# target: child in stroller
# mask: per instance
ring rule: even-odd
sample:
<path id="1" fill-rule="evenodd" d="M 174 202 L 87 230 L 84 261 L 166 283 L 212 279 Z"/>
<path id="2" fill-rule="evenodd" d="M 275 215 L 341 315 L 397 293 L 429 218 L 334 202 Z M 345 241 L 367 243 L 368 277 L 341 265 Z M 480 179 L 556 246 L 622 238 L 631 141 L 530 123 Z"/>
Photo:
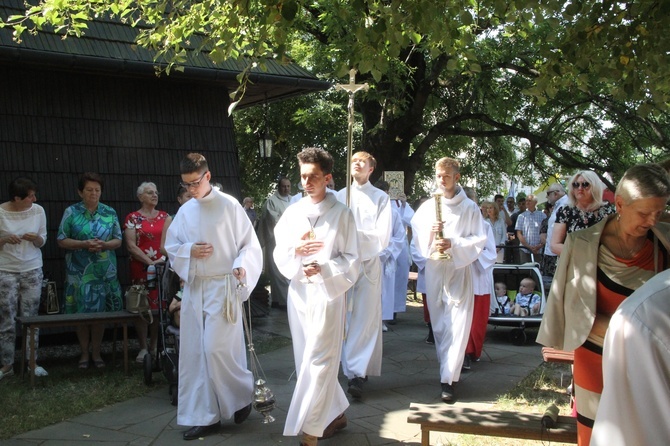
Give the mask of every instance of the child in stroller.
<path id="1" fill-rule="evenodd" d="M 495 294 L 495 305 L 491 309 L 491 315 L 509 315 L 511 311 L 511 301 L 507 293 L 507 285 L 503 282 L 496 282 L 494 286 Z"/>
<path id="2" fill-rule="evenodd" d="M 529 315 L 538 315 L 540 311 L 541 297 L 534 292 L 536 285 L 535 281 L 531 278 L 527 277 L 520 282 L 519 291 L 517 294 L 516 299 L 511 311 L 513 315 L 525 317 Z"/>
<path id="3" fill-rule="evenodd" d="M 495 264 L 492 271 L 493 281 L 491 304 L 491 313 L 489 317 L 489 324 L 494 326 L 513 327 L 509 334 L 511 342 L 518 346 L 526 343 L 527 337 L 524 329 L 531 327 L 539 327 L 546 299 L 541 273 L 537 264 L 510 265 L 504 264 Z M 504 311 L 509 304 L 509 312 Z M 497 305 L 499 300 L 503 308 Z M 516 308 L 517 314 L 513 313 Z"/>

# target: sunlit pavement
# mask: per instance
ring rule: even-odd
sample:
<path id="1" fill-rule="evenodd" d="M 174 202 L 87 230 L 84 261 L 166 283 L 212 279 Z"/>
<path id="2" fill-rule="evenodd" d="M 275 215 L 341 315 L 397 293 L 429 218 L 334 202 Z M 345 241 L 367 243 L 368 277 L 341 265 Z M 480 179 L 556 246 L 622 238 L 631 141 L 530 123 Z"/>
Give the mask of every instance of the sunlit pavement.
<path id="1" fill-rule="evenodd" d="M 434 346 L 423 342 L 427 332 L 420 305 L 410 304 L 407 313 L 399 314 L 396 323 L 384 335 L 384 358 L 381 377 L 371 377 L 364 387 L 362 400 L 352 402 L 347 412 L 348 427 L 327 440 L 321 440 L 319 444 L 353 446 L 399 444 L 420 445 L 420 426 L 406 422 L 410 402 L 440 404 L 440 391 L 438 367 Z M 108 407 L 41 429 L 25 433 L 1 443 L 6 446 L 51 445 L 84 445 L 101 444 L 113 446 L 185 445 L 182 435 L 186 427 L 176 425 L 176 408 L 171 405 L 166 387 L 161 386 L 147 395 Z M 473 362 L 471 370 L 464 372 L 456 386 L 457 406 L 485 408 L 499 396 L 510 389 L 542 362 L 540 346 L 533 342 L 535 331 L 529 328 L 529 342 L 522 346 L 512 345 L 508 338 L 509 328 L 489 327 L 483 354 L 479 362 Z M 242 425 L 236 425 L 230 420 L 224 421 L 219 433 L 200 440 L 197 444 L 251 446 L 298 444 L 298 438 L 282 436 L 285 418 L 295 382 L 292 350 L 289 346 L 261 356 L 260 361 L 271 389 L 276 396 L 277 408 L 271 413 L 277 420 L 272 424 L 262 424 L 262 414 L 254 411 Z M 272 309 L 270 315 L 253 321 L 255 331 L 290 336 L 286 310 Z M 347 379 L 340 374 L 340 383 L 346 391 Z M 139 364 L 136 371 L 137 379 L 143 379 Z"/>

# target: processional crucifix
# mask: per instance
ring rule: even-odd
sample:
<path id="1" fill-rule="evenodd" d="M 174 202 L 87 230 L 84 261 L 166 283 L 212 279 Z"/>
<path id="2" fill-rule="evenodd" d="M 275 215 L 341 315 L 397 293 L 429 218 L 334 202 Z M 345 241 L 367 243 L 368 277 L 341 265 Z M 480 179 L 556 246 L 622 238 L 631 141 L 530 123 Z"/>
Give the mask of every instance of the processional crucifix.
<path id="1" fill-rule="evenodd" d="M 346 187 L 346 206 L 350 206 L 351 169 L 352 155 L 353 136 L 354 116 L 354 95 L 361 90 L 366 91 L 370 88 L 367 83 L 361 84 L 355 84 L 356 69 L 351 69 L 349 73 L 349 84 L 335 84 L 336 89 L 339 89 L 347 91 L 349 96 L 348 105 L 348 127 L 347 150 L 347 167 L 346 176 L 347 180 Z"/>

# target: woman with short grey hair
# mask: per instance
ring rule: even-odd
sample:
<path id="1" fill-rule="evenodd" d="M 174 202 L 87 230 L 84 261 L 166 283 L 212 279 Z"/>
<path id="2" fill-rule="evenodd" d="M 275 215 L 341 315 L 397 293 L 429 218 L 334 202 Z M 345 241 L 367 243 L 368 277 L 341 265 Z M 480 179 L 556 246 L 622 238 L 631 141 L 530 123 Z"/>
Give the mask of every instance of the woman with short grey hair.
<path id="1" fill-rule="evenodd" d="M 588 445 L 593 423 L 603 387 L 602 366 L 602 350 L 604 338 L 610 319 L 620 304 L 651 278 L 669 266 L 668 252 L 670 248 L 670 224 L 659 222 L 670 196 L 670 180 L 666 171 L 656 164 L 645 164 L 630 168 L 619 183 L 615 196 L 616 213 L 589 228 L 569 234 L 554 277 L 537 341 L 546 346 L 574 352 L 574 387 L 578 425 L 578 445 Z M 640 364 L 641 368 L 654 366 L 649 364 Z"/>

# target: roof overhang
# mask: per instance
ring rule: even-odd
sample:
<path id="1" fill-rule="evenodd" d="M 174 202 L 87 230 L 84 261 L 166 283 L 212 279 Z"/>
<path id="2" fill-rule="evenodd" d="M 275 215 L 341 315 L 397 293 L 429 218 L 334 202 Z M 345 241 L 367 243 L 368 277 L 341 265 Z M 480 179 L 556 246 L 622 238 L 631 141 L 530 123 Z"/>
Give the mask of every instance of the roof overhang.
<path id="1" fill-rule="evenodd" d="M 103 74 L 126 77 L 156 77 L 156 66 L 153 53 L 135 43 L 138 30 L 126 24 L 111 20 L 96 19 L 90 23 L 83 37 L 66 37 L 51 31 L 41 31 L 34 35 L 26 32 L 22 37 L 23 41 L 19 44 L 13 41 L 10 27 L 0 28 L 0 63 L 17 64 L 66 71 Z M 251 72 L 244 96 L 236 108 L 240 109 L 265 102 L 271 102 L 330 88 L 332 83 L 318 79 L 311 73 L 294 63 L 283 64 L 273 59 L 265 59 L 262 66 L 254 67 Z M 161 77 L 168 81 L 210 83 L 226 86 L 230 92 L 239 87 L 237 77 L 246 67 L 247 61 L 225 61 L 218 65 L 211 61 L 204 52 L 191 51 L 182 71 L 172 70 L 168 76 L 164 72 Z M 4 18 L 14 14 L 24 14 L 23 0 L 1 0 L 0 5 L 0 16 Z"/>

